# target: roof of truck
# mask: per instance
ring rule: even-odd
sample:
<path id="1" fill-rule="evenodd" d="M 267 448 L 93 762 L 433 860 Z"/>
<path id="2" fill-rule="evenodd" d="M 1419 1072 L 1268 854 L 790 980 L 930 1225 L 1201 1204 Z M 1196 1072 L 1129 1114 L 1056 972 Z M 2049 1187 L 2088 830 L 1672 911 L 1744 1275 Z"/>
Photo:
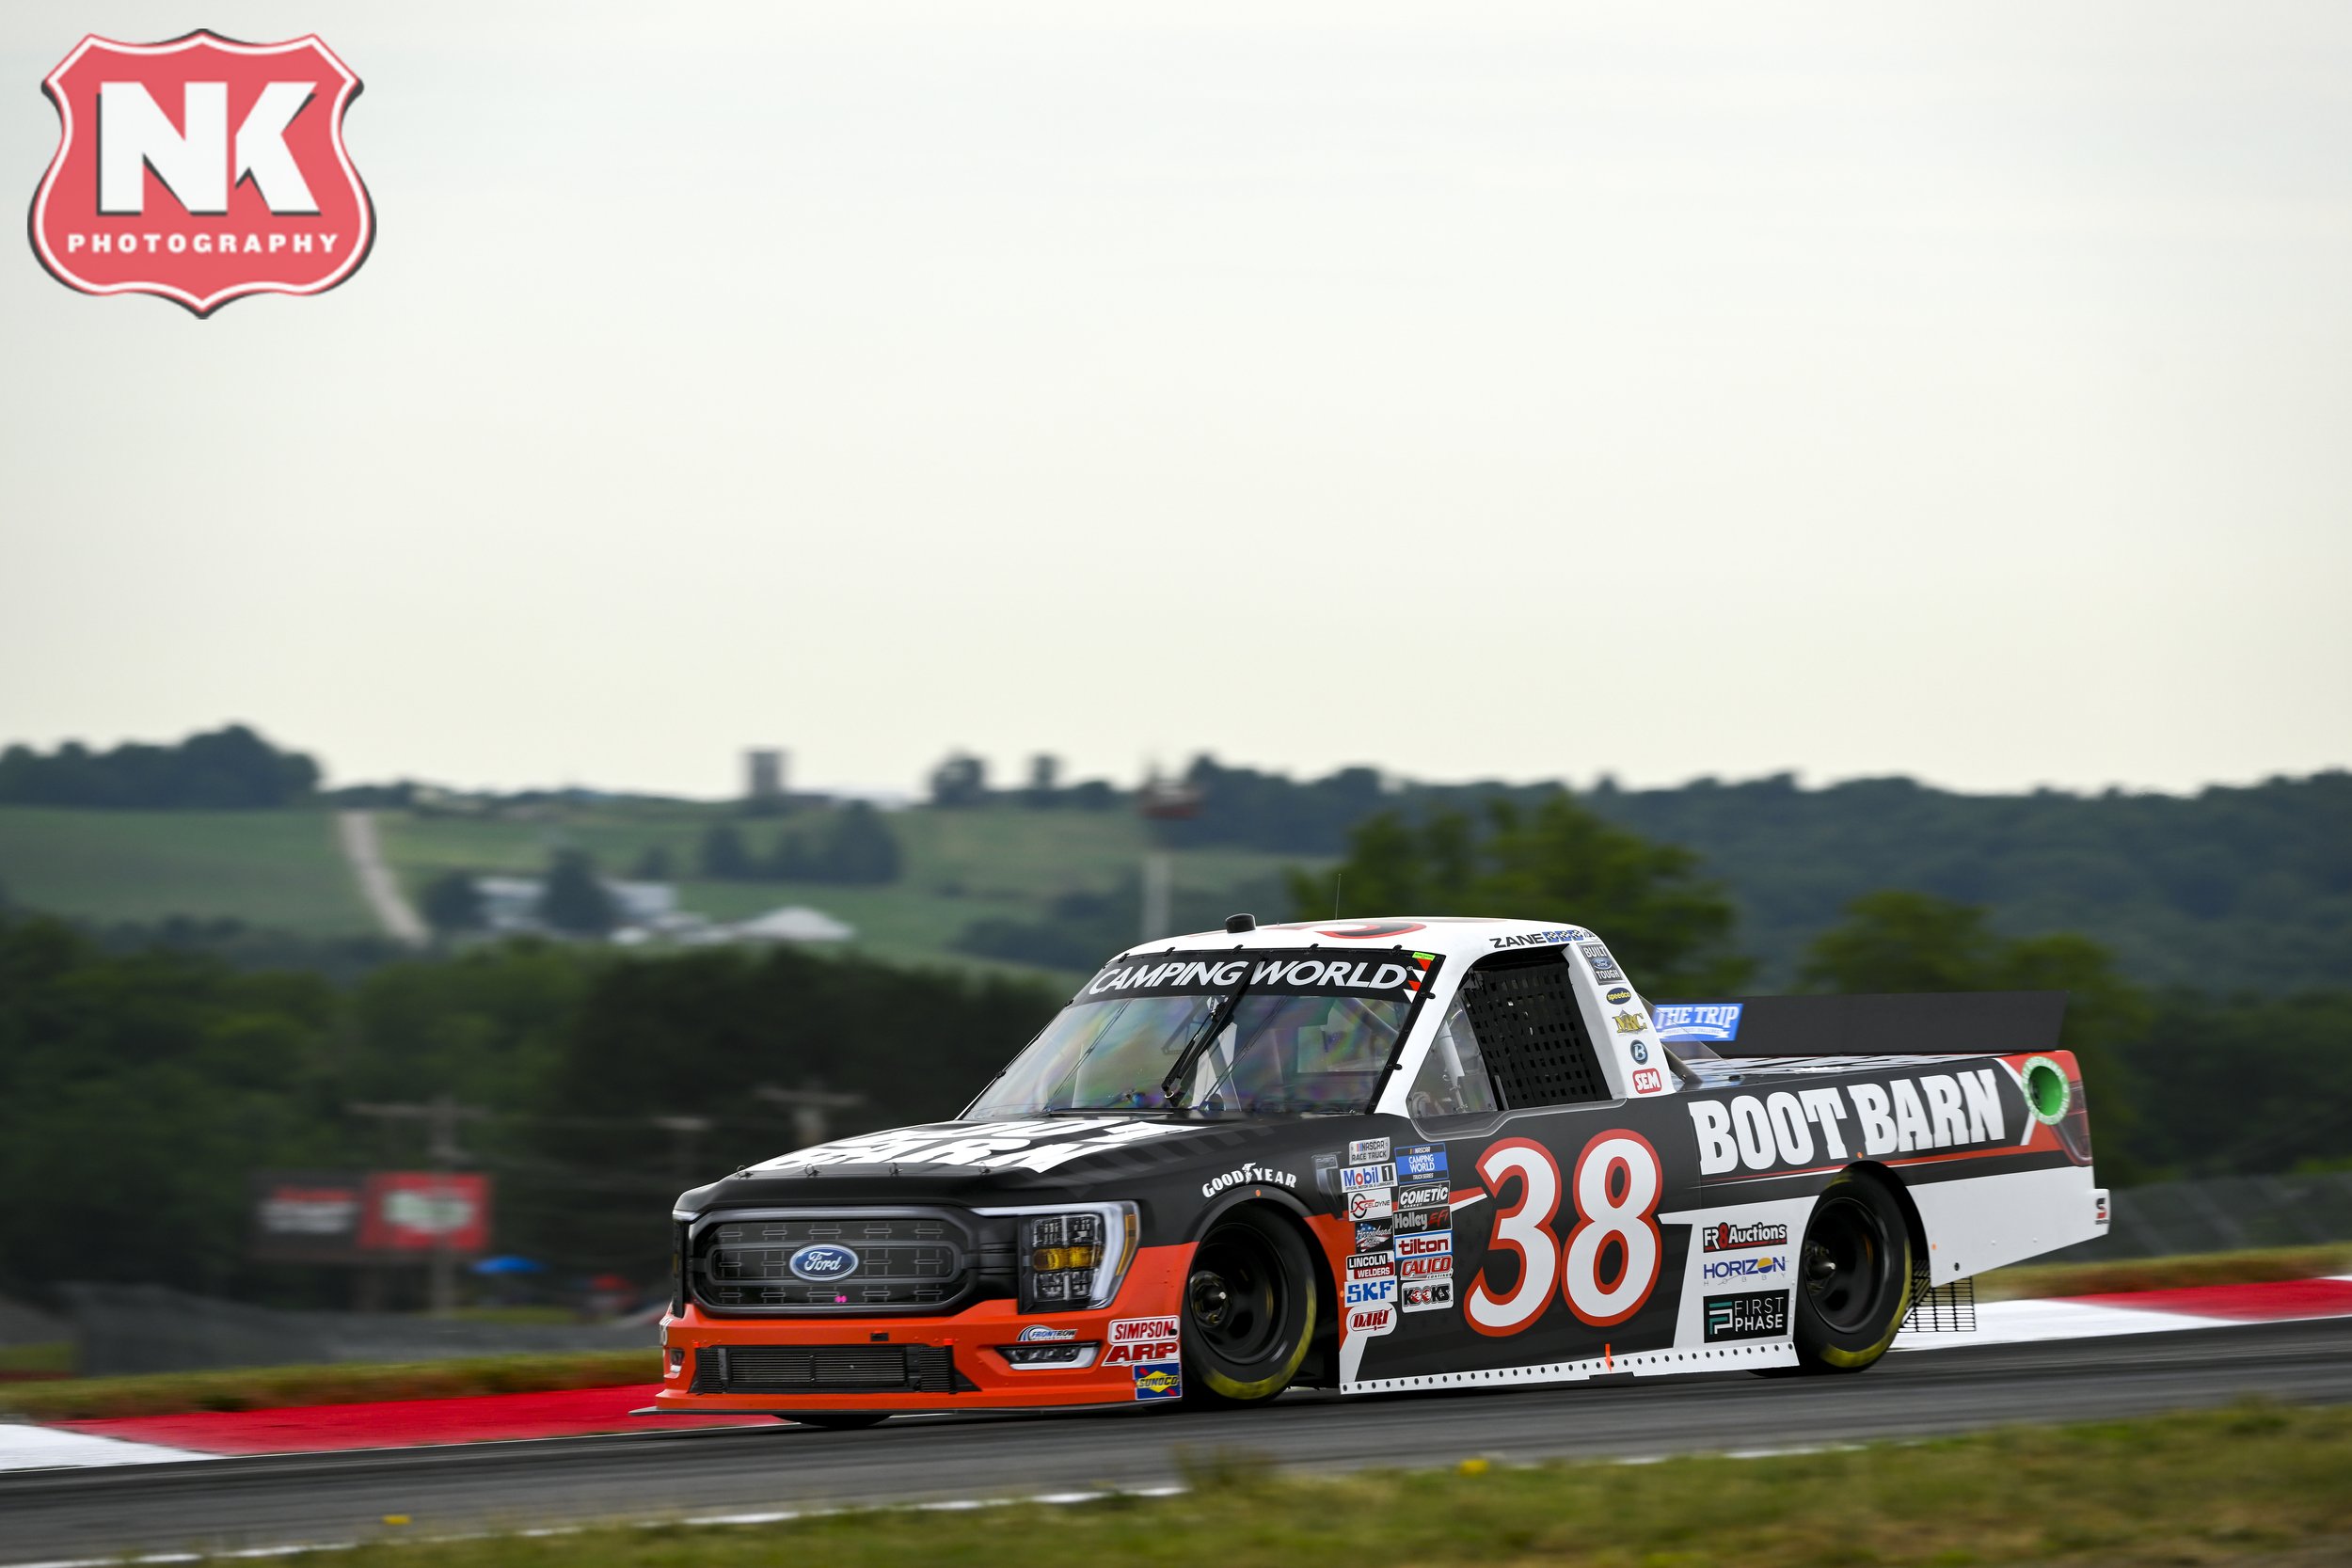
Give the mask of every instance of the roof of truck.
<path id="1" fill-rule="evenodd" d="M 1110 961 L 1158 951 L 1212 948 L 1268 949 L 1331 945 L 1405 948 L 1467 959 L 1502 949 L 1600 941 L 1590 929 L 1555 921 L 1467 917 L 1403 916 L 1377 918 L 1353 918 L 1265 925 L 1239 933 L 1221 929 L 1185 934 L 1136 944 Z"/>

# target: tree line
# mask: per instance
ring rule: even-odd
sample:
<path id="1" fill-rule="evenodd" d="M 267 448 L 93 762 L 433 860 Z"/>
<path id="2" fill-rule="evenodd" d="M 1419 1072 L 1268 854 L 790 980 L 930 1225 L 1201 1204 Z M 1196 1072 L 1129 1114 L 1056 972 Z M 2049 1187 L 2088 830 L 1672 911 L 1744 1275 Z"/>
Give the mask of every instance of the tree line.
<path id="1" fill-rule="evenodd" d="M 126 743 L 102 752 L 70 740 L 47 754 L 19 743 L 0 752 L 0 804 L 116 809 L 264 809 L 292 805 L 312 796 L 322 773 L 310 756 L 276 748 L 246 725 L 230 725 L 217 731 L 195 735 L 174 745 Z"/>

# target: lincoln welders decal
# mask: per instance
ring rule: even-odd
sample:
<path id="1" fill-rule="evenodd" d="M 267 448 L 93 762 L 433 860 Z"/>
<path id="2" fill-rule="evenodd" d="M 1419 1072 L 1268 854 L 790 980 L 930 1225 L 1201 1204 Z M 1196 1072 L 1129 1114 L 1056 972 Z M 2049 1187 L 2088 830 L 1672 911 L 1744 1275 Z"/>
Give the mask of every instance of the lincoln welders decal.
<path id="1" fill-rule="evenodd" d="M 2023 1093 L 2010 1075 L 1996 1068 L 1943 1072 L 1915 1070 L 1878 1082 L 1786 1089 L 1718 1099 L 1694 1099 L 1686 1105 L 1696 1134 L 1702 1176 L 1798 1169 L 1819 1164 L 1928 1152 L 1985 1149 L 2007 1145 L 2024 1108 Z"/>

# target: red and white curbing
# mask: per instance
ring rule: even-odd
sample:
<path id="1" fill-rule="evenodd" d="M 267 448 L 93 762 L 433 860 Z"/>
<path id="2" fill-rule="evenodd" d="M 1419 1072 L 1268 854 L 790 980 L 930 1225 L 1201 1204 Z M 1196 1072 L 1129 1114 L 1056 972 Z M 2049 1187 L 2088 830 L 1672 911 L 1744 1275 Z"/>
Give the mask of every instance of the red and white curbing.
<path id="1" fill-rule="evenodd" d="M 628 1413 L 650 1401 L 650 1386 L 229 1413 L 217 1412 L 74 1422 L 54 1427 L 0 1424 L 0 1471 L 192 1461 L 245 1454 L 310 1452 L 638 1432 L 649 1427 L 767 1426 L 772 1418 L 633 1418 Z M 1897 1352 L 2055 1340 L 2352 1315 L 2352 1275 L 2285 1282 L 2200 1287 L 2110 1295 L 1988 1303 L 1977 1308 L 1974 1330 L 1902 1334 L 1893 1347 Z"/>

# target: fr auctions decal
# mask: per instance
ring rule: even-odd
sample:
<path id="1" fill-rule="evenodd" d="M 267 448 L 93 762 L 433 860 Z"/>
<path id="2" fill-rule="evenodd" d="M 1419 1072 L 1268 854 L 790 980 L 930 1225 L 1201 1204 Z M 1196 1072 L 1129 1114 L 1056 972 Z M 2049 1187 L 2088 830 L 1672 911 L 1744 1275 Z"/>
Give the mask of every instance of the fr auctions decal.
<path id="1" fill-rule="evenodd" d="M 87 36 L 42 83 L 60 118 L 59 145 L 35 196 L 28 228 L 36 257 L 59 282 L 88 294 L 144 293 L 167 298 L 203 318 L 234 299 L 259 293 L 317 294 L 344 281 L 364 261 L 373 240 L 373 204 L 343 143 L 344 113 L 362 88 L 359 78 L 315 35 L 270 45 L 246 43 L 199 30 L 169 41 L 138 45 Z"/>

